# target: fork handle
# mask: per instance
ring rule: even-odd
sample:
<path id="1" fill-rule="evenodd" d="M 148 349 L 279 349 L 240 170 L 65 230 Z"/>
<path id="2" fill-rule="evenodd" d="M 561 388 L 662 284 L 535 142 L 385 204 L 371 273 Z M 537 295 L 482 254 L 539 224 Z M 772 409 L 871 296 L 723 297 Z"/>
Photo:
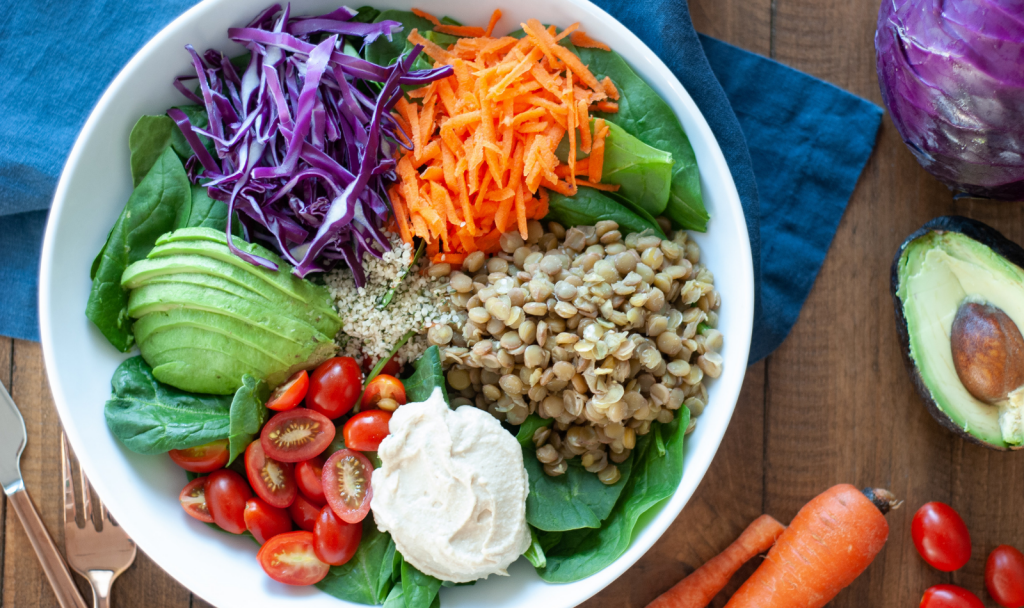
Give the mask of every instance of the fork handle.
<path id="1" fill-rule="evenodd" d="M 93 592 L 93 608 L 110 608 L 110 594 L 113 581 L 117 575 L 115 572 L 107 570 L 91 570 L 86 572 L 86 576 L 90 582 Z"/>
<path id="2" fill-rule="evenodd" d="M 9 501 L 22 522 L 28 537 L 40 561 L 44 571 L 53 589 L 61 608 L 87 608 L 85 603 L 63 558 L 54 544 L 31 499 L 25 490 L 21 489 L 8 496 Z"/>

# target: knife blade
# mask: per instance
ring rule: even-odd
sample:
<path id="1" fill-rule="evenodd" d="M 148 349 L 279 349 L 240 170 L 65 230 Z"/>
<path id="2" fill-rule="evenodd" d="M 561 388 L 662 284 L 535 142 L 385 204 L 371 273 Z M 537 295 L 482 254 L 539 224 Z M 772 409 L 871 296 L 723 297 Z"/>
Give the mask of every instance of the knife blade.
<path id="1" fill-rule="evenodd" d="M 20 471 L 20 458 L 24 450 L 27 437 L 26 427 L 20 412 L 4 386 L 0 382 L 0 484 L 8 496 L 25 488 Z"/>

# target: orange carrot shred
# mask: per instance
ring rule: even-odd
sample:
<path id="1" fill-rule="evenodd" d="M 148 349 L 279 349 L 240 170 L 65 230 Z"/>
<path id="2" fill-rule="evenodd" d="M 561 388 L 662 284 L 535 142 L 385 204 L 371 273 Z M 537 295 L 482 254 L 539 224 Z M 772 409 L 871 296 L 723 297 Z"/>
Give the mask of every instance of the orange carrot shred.
<path id="1" fill-rule="evenodd" d="M 493 12 L 487 27 L 486 27 L 485 31 L 485 36 L 490 37 L 492 34 L 495 26 L 500 19 L 502 15 L 502 11 L 499 9 L 497 9 Z"/>
<path id="2" fill-rule="evenodd" d="M 559 41 L 571 34 L 574 34 L 578 29 L 580 25 L 580 22 L 575 22 L 566 28 L 561 32 L 554 37 L 555 41 Z"/>
<path id="3" fill-rule="evenodd" d="M 580 147 L 583 152 L 587 154 L 591 154 L 592 138 L 590 120 L 588 112 L 588 103 L 582 99 L 577 101 L 577 114 L 579 122 L 580 143 Z"/>
<path id="4" fill-rule="evenodd" d="M 602 81 L 607 93 L 608 97 L 613 100 L 619 100 L 620 96 L 618 89 L 610 78 L 606 76 Z"/>
<path id="5" fill-rule="evenodd" d="M 448 64 L 453 58 L 449 52 L 430 40 L 428 40 L 419 34 L 418 29 L 414 28 L 408 37 L 409 41 L 423 46 L 423 53 L 438 62 Z"/>
<path id="6" fill-rule="evenodd" d="M 618 112 L 619 108 L 618 103 L 607 101 L 601 101 L 593 105 L 597 110 L 608 113 L 614 113 Z"/>
<path id="7" fill-rule="evenodd" d="M 440 19 L 431 14 L 416 8 L 412 8 L 411 11 L 414 14 L 431 22 L 435 26 L 441 25 Z"/>
<path id="8" fill-rule="evenodd" d="M 611 50 L 608 45 L 590 38 L 584 31 L 574 31 L 570 37 L 570 40 L 574 46 L 584 48 L 601 49 L 599 50 L 609 51 Z"/>
<path id="9" fill-rule="evenodd" d="M 605 141 L 608 132 L 608 128 L 603 119 L 595 119 L 594 124 L 595 136 L 593 142 L 588 170 L 588 177 L 591 182 L 601 182 L 604 161 Z"/>
<path id="10" fill-rule="evenodd" d="M 595 183 L 588 180 L 576 180 L 576 184 L 579 186 L 585 186 L 602 191 L 615 192 L 619 190 L 620 186 L 616 184 Z"/>
<path id="11" fill-rule="evenodd" d="M 421 179 L 428 181 L 441 181 L 444 177 L 443 169 L 435 165 L 429 167 L 420 174 Z"/>
<path id="12" fill-rule="evenodd" d="M 434 32 L 456 36 L 477 37 L 482 37 L 488 35 L 483 28 L 475 26 L 461 26 L 442 24 L 434 26 Z"/>

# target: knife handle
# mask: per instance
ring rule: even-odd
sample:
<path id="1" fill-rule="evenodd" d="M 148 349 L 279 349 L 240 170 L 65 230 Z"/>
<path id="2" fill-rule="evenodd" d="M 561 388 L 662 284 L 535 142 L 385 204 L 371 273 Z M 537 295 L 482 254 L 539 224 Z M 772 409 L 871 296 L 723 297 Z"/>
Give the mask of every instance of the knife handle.
<path id="1" fill-rule="evenodd" d="M 22 522 L 28 537 L 40 561 L 44 571 L 53 589 L 61 608 L 87 608 L 85 603 L 63 558 L 52 540 L 31 499 L 25 490 L 21 489 L 8 496 L 9 501 Z"/>

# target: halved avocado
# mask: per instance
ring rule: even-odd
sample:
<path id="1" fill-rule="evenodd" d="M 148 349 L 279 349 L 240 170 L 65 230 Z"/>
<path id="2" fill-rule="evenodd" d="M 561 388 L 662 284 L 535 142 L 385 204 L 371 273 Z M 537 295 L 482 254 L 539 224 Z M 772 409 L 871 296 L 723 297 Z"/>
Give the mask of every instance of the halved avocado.
<path id="1" fill-rule="evenodd" d="M 1024 350 L 1017 348 L 1020 341 L 1018 327 L 1024 327 L 1024 249 L 982 222 L 958 216 L 943 216 L 932 220 L 905 240 L 895 257 L 890 275 L 897 327 L 907 368 L 914 384 L 933 417 L 951 431 L 967 439 L 993 449 L 1003 450 L 1024 448 L 1024 389 L 1008 386 L 1024 376 Z"/>

